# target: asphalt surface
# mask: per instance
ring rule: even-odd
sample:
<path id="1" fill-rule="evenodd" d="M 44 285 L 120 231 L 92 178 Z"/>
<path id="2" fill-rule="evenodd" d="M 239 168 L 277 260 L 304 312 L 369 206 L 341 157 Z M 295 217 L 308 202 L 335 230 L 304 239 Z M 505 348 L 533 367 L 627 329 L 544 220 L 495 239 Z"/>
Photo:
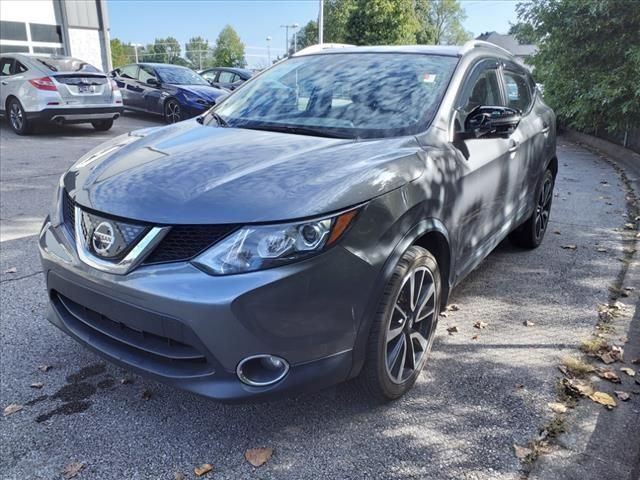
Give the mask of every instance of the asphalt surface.
<path id="1" fill-rule="evenodd" d="M 50 325 L 45 319 L 46 295 L 37 255 L 35 234 L 48 209 L 58 176 L 84 152 L 117 133 L 155 123 L 150 117 L 124 116 L 108 133 L 96 133 L 89 127 L 69 127 L 30 137 L 17 137 L 3 124 L 0 128 L 0 187 L 1 377 L 0 408 L 17 402 L 24 409 L 0 420 L 0 477 L 8 479 L 58 479 L 68 463 L 83 462 L 78 479 L 173 479 L 178 471 L 194 479 L 193 468 L 207 462 L 214 466 L 211 479 L 346 479 L 350 478 L 521 479 L 524 467 L 514 455 L 513 444 L 525 445 L 550 416 L 546 402 L 554 401 L 558 359 L 564 353 L 574 353 L 579 342 L 590 335 L 597 320 L 596 306 L 608 300 L 607 288 L 619 274 L 622 249 L 619 231 L 626 221 L 623 187 L 615 170 L 593 153 L 571 144 L 559 144 L 560 165 L 549 233 L 537 251 L 521 251 L 504 242 L 453 293 L 451 301 L 461 308 L 442 319 L 429 363 L 409 396 L 387 406 L 371 405 L 349 386 L 265 404 L 222 405 L 125 372 L 94 355 Z M 271 447 L 275 452 L 267 464 L 256 470 L 243 459 L 246 448 Z M 487 322 L 486 329 L 473 328 L 477 321 Z M 455 325 L 460 332 L 450 335 L 446 329 Z M 45 373 L 38 369 L 41 364 L 53 367 Z M 29 387 L 33 383 L 43 383 L 41 390 Z"/>

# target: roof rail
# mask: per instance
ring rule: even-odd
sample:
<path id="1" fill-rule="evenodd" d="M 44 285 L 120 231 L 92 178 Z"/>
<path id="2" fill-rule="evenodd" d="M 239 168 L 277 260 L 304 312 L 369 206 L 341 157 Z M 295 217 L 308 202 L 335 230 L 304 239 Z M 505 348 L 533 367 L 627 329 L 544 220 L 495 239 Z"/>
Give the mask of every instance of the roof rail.
<path id="1" fill-rule="evenodd" d="M 319 44 L 312 45 L 296 52 L 296 53 L 292 54 L 293 57 L 316 53 L 329 49 L 343 48 L 354 47 L 354 45 L 347 44 L 331 43 L 325 43 Z"/>
<path id="2" fill-rule="evenodd" d="M 490 42 L 483 41 L 479 40 L 470 40 L 464 44 L 460 52 L 461 55 L 463 55 L 475 48 L 479 48 L 482 47 L 496 49 L 513 57 L 513 53 L 504 48 Z"/>

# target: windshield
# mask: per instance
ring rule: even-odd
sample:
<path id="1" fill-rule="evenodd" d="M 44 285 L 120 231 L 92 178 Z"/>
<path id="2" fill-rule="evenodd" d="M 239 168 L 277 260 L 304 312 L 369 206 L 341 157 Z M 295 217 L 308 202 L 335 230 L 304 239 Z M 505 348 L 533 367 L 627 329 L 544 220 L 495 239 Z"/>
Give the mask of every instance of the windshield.
<path id="1" fill-rule="evenodd" d="M 156 67 L 156 70 L 164 83 L 180 85 L 200 85 L 211 86 L 205 79 L 195 72 L 186 68 Z"/>
<path id="2" fill-rule="evenodd" d="M 354 138 L 373 138 L 414 134 L 424 131 L 433 118 L 457 62 L 455 57 L 419 54 L 387 53 L 339 53 L 307 56 L 292 58 L 273 67 L 249 82 L 223 102 L 215 111 L 218 122 L 232 127 L 260 129 L 314 135 Z"/>
<path id="3" fill-rule="evenodd" d="M 81 72 L 100 73 L 100 70 L 93 66 L 79 59 L 68 57 L 34 57 L 37 61 L 48 69 L 54 72 Z"/>

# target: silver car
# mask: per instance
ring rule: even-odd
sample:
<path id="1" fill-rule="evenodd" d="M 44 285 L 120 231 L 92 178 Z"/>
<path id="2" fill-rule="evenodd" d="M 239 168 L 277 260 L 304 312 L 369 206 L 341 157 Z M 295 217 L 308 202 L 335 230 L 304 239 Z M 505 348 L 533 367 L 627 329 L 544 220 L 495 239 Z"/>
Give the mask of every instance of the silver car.
<path id="1" fill-rule="evenodd" d="M 115 119 L 119 117 L 123 107 L 121 94 L 116 84 L 97 68 L 81 60 L 72 57 L 41 55 L 33 55 L 18 53 L 5 53 L 0 58 L 0 115 L 6 116 L 12 129 L 19 135 L 31 134 L 38 123 L 91 123 L 96 130 L 105 131 L 111 128 Z"/>

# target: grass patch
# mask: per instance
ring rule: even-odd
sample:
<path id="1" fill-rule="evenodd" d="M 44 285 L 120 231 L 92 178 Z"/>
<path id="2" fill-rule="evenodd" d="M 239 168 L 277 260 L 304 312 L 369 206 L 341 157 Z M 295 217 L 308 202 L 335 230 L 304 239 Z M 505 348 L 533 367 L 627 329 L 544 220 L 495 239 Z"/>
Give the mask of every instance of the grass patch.
<path id="1" fill-rule="evenodd" d="M 585 353 L 590 354 L 596 354 L 601 350 L 606 347 L 606 342 L 604 339 L 597 337 L 593 337 L 589 339 L 581 341 L 580 350 Z"/>
<path id="2" fill-rule="evenodd" d="M 565 355 L 561 357 L 561 362 L 564 367 L 572 374 L 577 377 L 581 377 L 586 375 L 594 371 L 594 367 L 593 366 L 577 357 Z"/>

